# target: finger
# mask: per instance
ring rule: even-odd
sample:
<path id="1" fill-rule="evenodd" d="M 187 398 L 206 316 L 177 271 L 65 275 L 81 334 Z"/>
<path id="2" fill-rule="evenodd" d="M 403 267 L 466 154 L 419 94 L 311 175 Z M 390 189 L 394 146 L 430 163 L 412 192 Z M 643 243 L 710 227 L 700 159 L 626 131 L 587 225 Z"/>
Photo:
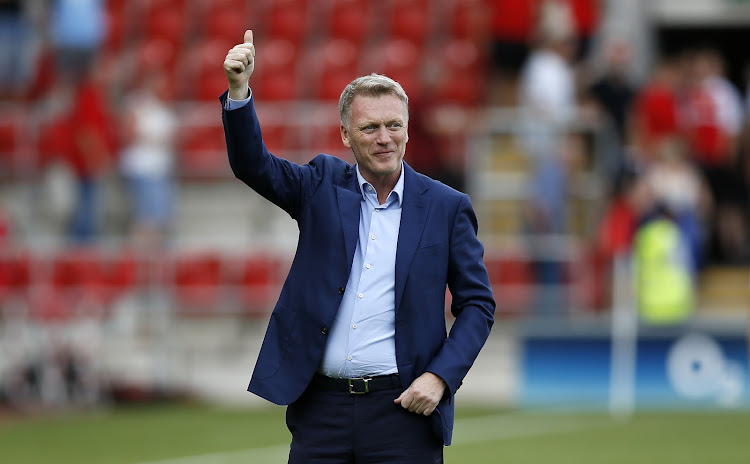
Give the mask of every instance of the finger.
<path id="1" fill-rule="evenodd" d="M 241 53 L 231 53 L 227 55 L 226 60 L 240 61 L 241 62 L 247 66 L 250 63 L 251 59 L 247 54 Z"/>
<path id="2" fill-rule="evenodd" d="M 252 30 L 246 30 L 244 34 L 244 42 L 252 44 L 253 42 L 253 34 Z"/>
<path id="3" fill-rule="evenodd" d="M 243 62 L 235 60 L 225 60 L 224 65 L 225 69 L 237 72 L 237 73 L 241 73 L 245 71 L 246 67 L 246 66 Z"/>
<path id="4" fill-rule="evenodd" d="M 401 393 L 398 398 L 394 399 L 394 403 L 397 404 L 401 404 L 404 398 L 406 392 L 405 391 Z"/>

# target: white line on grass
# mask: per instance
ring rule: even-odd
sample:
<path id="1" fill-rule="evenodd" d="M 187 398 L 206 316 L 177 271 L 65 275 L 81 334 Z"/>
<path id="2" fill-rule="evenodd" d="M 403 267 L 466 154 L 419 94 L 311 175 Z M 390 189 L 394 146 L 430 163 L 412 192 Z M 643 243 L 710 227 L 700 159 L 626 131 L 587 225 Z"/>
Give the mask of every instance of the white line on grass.
<path id="1" fill-rule="evenodd" d="M 536 436 L 557 434 L 613 424 L 599 417 L 573 419 L 568 416 L 557 417 L 546 415 L 541 417 L 536 413 L 519 412 L 498 414 L 456 420 L 453 446 Z M 196 455 L 164 460 L 141 462 L 135 464 L 223 464 L 246 463 L 250 464 L 261 463 L 284 463 L 288 456 L 289 444 Z"/>

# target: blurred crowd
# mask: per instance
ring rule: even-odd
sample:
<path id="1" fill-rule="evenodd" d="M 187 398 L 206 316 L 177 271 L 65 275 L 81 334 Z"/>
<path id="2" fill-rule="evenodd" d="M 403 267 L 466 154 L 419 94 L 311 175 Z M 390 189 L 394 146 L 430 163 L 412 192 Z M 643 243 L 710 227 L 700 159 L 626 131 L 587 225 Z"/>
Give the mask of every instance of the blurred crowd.
<path id="1" fill-rule="evenodd" d="M 408 161 L 418 170 L 465 190 L 464 138 L 488 107 L 515 107 L 522 127 L 518 136 L 532 167 L 523 222 L 528 234 L 557 235 L 569 233 L 571 174 L 582 164 L 580 143 L 568 129 L 574 122 L 594 122 L 609 129 L 618 143 L 606 153 L 598 153 L 609 195 L 594 246 L 609 257 L 631 247 L 639 226 L 655 218 L 667 218 L 679 227 L 695 271 L 708 263 L 736 264 L 750 261 L 748 184 L 750 177 L 747 88 L 728 78 L 721 49 L 695 45 L 673 55 L 657 55 L 646 81 L 638 81 L 631 71 L 639 53 L 626 38 L 602 34 L 602 23 L 612 2 L 596 0 L 411 0 L 395 4 L 391 31 L 400 41 L 377 41 L 377 31 L 335 26 L 339 12 L 344 26 L 357 20 L 356 7 L 376 14 L 378 6 L 366 0 L 330 0 L 325 5 L 332 45 L 321 56 L 331 73 L 311 72 L 338 89 L 351 75 L 333 73 L 341 63 L 380 49 L 385 66 L 402 78 L 413 100 Z M 130 3 L 118 0 L 0 1 L 0 91 L 4 105 L 30 105 L 61 117 L 40 125 L 40 144 L 33 170 L 65 165 L 49 183 L 68 186 L 52 196 L 50 205 L 70 197 L 63 230 L 70 244 L 95 244 L 101 229 L 103 185 L 116 178 L 128 195 L 128 234 L 134 243 L 155 248 L 167 244 L 174 219 L 176 174 L 180 168 L 177 106 L 186 82 L 174 80 L 175 51 L 168 37 L 184 37 L 191 23 L 177 19 L 178 8 L 206 15 L 203 33 L 227 44 L 252 11 L 281 12 L 257 28 L 268 37 L 286 26 L 287 42 L 268 39 L 269 57 L 258 63 L 257 94 L 283 100 L 294 94 L 275 95 L 285 87 L 301 87 L 289 79 L 292 73 L 264 76 L 276 60 L 295 58 L 304 66 L 309 61 L 288 43 L 306 40 L 294 8 L 312 11 L 304 0 L 253 3 L 233 0 L 155 0 Z M 413 49 L 403 44 L 411 40 L 423 49 L 419 41 L 439 44 L 417 69 L 412 69 Z M 213 73 L 208 93 L 214 98 L 222 89 L 221 56 L 213 53 Z M 539 270 L 540 280 L 559 281 L 562 270 L 553 263 Z M 7 241 L 14 229 L 10 215 L 0 212 L 0 237 Z M 141 25 L 132 22 L 133 11 L 151 12 Z M 437 19 L 420 19 L 420 12 L 445 13 Z M 201 138 L 213 137 L 212 147 L 222 144 L 220 131 Z M 129 40 L 126 32 L 136 30 L 144 40 Z M 130 10 L 130 24 L 117 19 Z M 268 128 L 268 144 L 273 144 L 274 130 Z M 362 42 L 362 53 L 349 46 Z M 160 40 L 145 40 L 151 32 Z"/>

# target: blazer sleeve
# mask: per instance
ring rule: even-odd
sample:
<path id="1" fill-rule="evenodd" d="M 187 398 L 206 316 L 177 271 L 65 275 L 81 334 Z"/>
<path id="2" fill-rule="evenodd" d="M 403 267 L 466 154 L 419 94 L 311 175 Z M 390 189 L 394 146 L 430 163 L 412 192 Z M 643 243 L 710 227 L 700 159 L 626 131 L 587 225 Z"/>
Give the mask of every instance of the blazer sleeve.
<path id="1" fill-rule="evenodd" d="M 440 376 L 446 383 L 451 393 L 455 393 L 476 358 L 489 335 L 494 319 L 495 304 L 486 268 L 483 260 L 484 248 L 477 236 L 478 225 L 476 216 L 470 203 L 468 196 L 463 194 L 451 230 L 449 253 L 448 286 L 452 297 L 451 312 L 456 318 L 448 336 L 437 354 L 430 363 L 427 370 Z"/>
<path id="2" fill-rule="evenodd" d="M 315 164 L 301 166 L 284 159 L 276 157 L 267 150 L 262 138 L 262 133 L 252 98 L 245 106 L 229 111 L 225 109 L 228 92 L 219 97 L 222 105 L 222 118 L 230 166 L 235 176 L 262 196 L 286 211 L 293 219 L 298 217 L 305 194 L 315 187 L 316 177 L 314 172 Z"/>

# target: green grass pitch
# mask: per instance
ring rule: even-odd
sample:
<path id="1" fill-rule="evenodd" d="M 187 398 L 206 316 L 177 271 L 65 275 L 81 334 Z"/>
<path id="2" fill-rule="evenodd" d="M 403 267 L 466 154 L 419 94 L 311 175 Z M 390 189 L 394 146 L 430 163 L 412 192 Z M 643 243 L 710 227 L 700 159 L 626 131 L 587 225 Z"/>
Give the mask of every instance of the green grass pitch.
<path id="1" fill-rule="evenodd" d="M 638 412 L 630 421 L 615 421 L 604 413 L 482 410 L 459 406 L 453 446 L 446 448 L 445 455 L 447 463 L 561 464 L 750 464 L 750 413 L 737 411 L 715 412 Z M 167 405 L 163 406 L 118 408 L 91 413 L 59 414 L 42 418 L 0 417 L 0 461 L 7 464 L 178 464 L 285 463 L 289 437 L 284 425 L 284 408 L 277 407 L 258 409 L 224 409 L 193 405 Z"/>

